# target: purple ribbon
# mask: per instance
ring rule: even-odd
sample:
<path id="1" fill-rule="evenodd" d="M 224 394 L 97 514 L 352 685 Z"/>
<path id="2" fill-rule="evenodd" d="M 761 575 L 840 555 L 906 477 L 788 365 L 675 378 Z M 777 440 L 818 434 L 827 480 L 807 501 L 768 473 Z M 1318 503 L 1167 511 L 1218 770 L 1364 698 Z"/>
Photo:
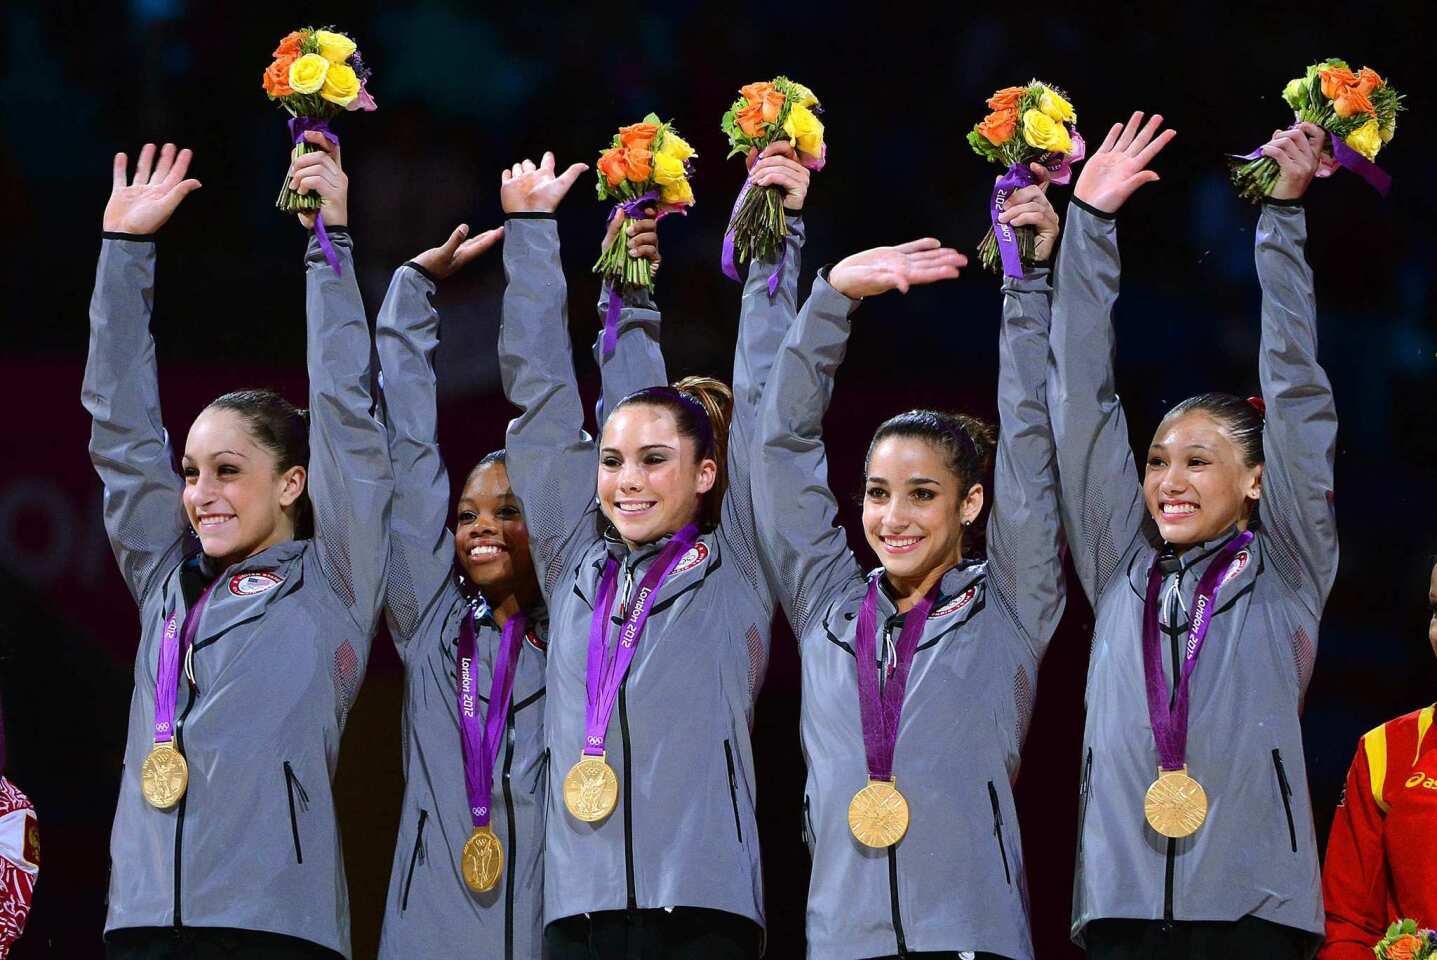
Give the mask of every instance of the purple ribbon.
<path id="1" fill-rule="evenodd" d="M 610 283 L 608 287 L 608 302 L 605 315 L 601 354 L 601 359 L 606 360 L 613 356 L 617 345 L 618 323 L 622 306 L 621 291 L 618 284 Z M 632 219 L 647 204 L 659 199 L 659 193 L 655 190 L 650 190 L 641 196 L 615 205 L 605 223 L 610 223 L 622 211 L 626 218 Z M 656 219 L 661 219 L 673 210 L 659 210 Z M 621 234 L 614 242 L 626 242 L 626 238 Z"/>
<path id="2" fill-rule="evenodd" d="M 731 213 L 729 226 L 724 235 L 721 261 L 723 273 L 735 282 L 742 282 L 737 268 L 735 247 L 736 231 L 733 222 L 740 208 L 753 186 L 752 180 L 746 180 Z M 777 264 L 767 283 L 768 294 L 771 301 L 775 297 L 783 276 L 787 252 L 787 242 L 783 239 Z M 822 168 L 821 160 L 819 166 L 809 168 L 816 170 Z"/>
<path id="3" fill-rule="evenodd" d="M 993 232 L 999 248 L 1005 276 L 1022 278 L 1024 271 L 1015 229 L 1012 225 L 1000 222 L 999 218 L 1008 200 L 1016 190 L 1036 182 L 1034 176 L 1025 163 L 1013 163 L 995 184 L 990 200 L 990 213 Z"/>
<path id="4" fill-rule="evenodd" d="M 172 742 L 174 735 L 174 717 L 177 695 L 179 664 L 182 656 L 193 644 L 201 615 L 218 581 L 216 580 L 206 587 L 193 607 L 186 613 L 182 631 L 177 629 L 177 617 L 173 614 L 166 620 L 161 642 L 155 693 L 154 739 L 156 744 Z"/>
<path id="5" fill-rule="evenodd" d="M 1051 152 L 1044 155 L 1038 161 L 1049 170 L 1050 182 L 1060 185 L 1066 185 L 1071 179 L 1073 165 L 1085 159 L 1086 151 L 1085 141 L 1075 127 L 1068 129 L 1072 146 L 1066 153 Z"/>
<path id="6" fill-rule="evenodd" d="M 1162 771 L 1180 770 L 1184 765 L 1188 727 L 1190 679 L 1212 621 L 1216 596 L 1234 558 L 1253 541 L 1254 533 L 1245 530 L 1218 553 L 1201 578 L 1194 596 L 1186 646 L 1174 697 L 1162 670 L 1162 641 L 1159 620 L 1160 593 L 1163 579 L 1159 557 L 1155 557 L 1149 573 L 1143 620 L 1143 654 L 1149 717 Z"/>
<path id="7" fill-rule="evenodd" d="M 490 802 L 493 784 L 493 772 L 511 700 L 519 651 L 527 626 L 527 619 L 522 613 L 511 616 L 503 626 L 499 647 L 494 656 L 487 712 L 481 723 L 477 711 L 475 610 L 467 610 L 461 622 L 457 669 L 457 691 L 466 788 L 473 826 L 477 828 L 488 825 L 491 818 Z"/>
<path id="8" fill-rule="evenodd" d="M 611 650 L 607 642 L 608 623 L 617 591 L 618 561 L 611 556 L 607 561 L 595 601 L 590 630 L 586 676 L 587 698 L 583 755 L 600 756 L 605 753 L 607 729 L 619 689 L 633 660 L 652 606 L 650 602 L 672 570 L 698 537 L 698 526 L 691 523 L 678 531 L 653 562 L 633 597 L 628 614 L 619 632 L 616 644 Z"/>
<path id="9" fill-rule="evenodd" d="M 938 598 L 940 585 L 936 585 L 906 613 L 896 652 L 896 657 L 886 684 L 880 686 L 877 667 L 877 605 L 879 578 L 875 576 L 870 583 L 858 617 L 854 647 L 857 670 L 859 706 L 868 770 L 871 779 L 889 781 L 893 779 L 893 758 L 909 672 L 930 610 Z"/>
<path id="10" fill-rule="evenodd" d="M 339 140 L 329 127 L 326 119 L 306 116 L 292 116 L 288 122 L 289 130 L 294 144 L 305 142 L 304 133 L 312 130 L 320 133 L 333 144 L 338 146 Z M 327 232 L 320 210 L 316 209 L 315 233 L 325 258 L 337 275 L 342 273 L 339 260 Z"/>
<path id="11" fill-rule="evenodd" d="M 1334 160 L 1342 167 L 1360 177 L 1385 198 L 1389 193 L 1392 183 L 1391 175 L 1346 144 L 1344 140 L 1326 129 Z M 1261 147 L 1245 155 L 1233 155 L 1234 159 L 1248 161 L 1264 158 Z"/>

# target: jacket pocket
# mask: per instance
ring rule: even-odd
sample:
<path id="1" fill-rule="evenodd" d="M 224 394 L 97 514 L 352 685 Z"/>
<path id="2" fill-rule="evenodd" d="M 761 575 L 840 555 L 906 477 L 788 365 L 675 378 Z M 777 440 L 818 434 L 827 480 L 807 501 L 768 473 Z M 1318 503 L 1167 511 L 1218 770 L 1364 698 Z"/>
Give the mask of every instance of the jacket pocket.
<path id="1" fill-rule="evenodd" d="M 1006 883 L 1011 886 L 1012 882 L 1003 833 L 1003 823 L 998 794 L 991 779 L 987 784 L 994 821 L 994 831 L 1003 867 Z"/>
<path id="2" fill-rule="evenodd" d="M 1092 767 L 1092 748 L 1088 747 L 1086 754 L 1083 772 L 1080 784 L 1080 795 L 1079 799 L 1080 807 L 1077 834 L 1077 849 L 1080 854 L 1083 846 L 1083 834 L 1085 826 L 1086 816 L 1090 800 Z"/>
<path id="3" fill-rule="evenodd" d="M 724 739 L 724 749 L 727 768 L 728 780 L 737 838 L 739 843 L 743 843 L 740 814 L 737 799 L 737 780 L 731 744 L 729 740 Z"/>
<path id="4" fill-rule="evenodd" d="M 300 807 L 308 811 L 310 799 L 294 771 L 290 762 L 286 759 L 283 763 L 283 769 L 286 782 L 288 805 L 294 852 L 297 864 L 303 864 L 302 847 L 299 829 L 298 812 L 296 808 L 297 800 Z"/>
<path id="5" fill-rule="evenodd" d="M 428 816 L 428 811 L 420 808 L 415 841 L 406 875 L 402 893 L 400 909 L 402 913 L 406 910 L 416 866 L 423 856 L 423 836 Z"/>
<path id="6" fill-rule="evenodd" d="M 1292 791 L 1285 770 L 1279 749 L 1273 748 L 1272 753 L 1273 763 L 1284 808 L 1290 841 L 1290 850 L 1295 853 L 1298 851 L 1295 824 L 1291 802 Z"/>

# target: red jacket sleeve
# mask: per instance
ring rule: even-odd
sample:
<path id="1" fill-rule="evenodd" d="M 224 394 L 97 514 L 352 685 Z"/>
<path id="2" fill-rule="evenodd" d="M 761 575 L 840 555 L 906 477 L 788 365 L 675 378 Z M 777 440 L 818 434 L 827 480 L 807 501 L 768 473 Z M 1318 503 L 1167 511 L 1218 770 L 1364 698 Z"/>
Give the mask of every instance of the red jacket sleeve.
<path id="1" fill-rule="evenodd" d="M 1343 798 L 1338 807 L 1330 833 L 1323 876 L 1323 891 L 1326 913 L 1326 942 L 1317 960 L 1372 960 L 1374 945 L 1384 936 L 1388 923 L 1388 868 L 1384 843 L 1384 814 L 1374 795 L 1366 741 L 1374 736 L 1383 740 L 1381 747 L 1385 756 L 1385 729 L 1379 728 L 1362 737 L 1348 775 Z"/>

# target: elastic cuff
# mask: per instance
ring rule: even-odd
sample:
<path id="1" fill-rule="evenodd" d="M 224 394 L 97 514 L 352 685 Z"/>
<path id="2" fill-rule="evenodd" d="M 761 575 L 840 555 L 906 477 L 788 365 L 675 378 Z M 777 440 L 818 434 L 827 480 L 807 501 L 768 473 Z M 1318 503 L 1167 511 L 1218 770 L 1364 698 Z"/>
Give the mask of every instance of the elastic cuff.
<path id="1" fill-rule="evenodd" d="M 551 220 L 556 219 L 554 212 L 530 211 L 516 212 L 507 215 L 507 219 L 516 220 Z"/>
<path id="2" fill-rule="evenodd" d="M 794 212 L 785 211 L 786 220 L 790 222 L 801 222 L 804 211 L 801 208 L 801 210 Z"/>
<path id="3" fill-rule="evenodd" d="M 137 242 L 156 242 L 156 234 L 151 234 L 143 235 L 118 232 L 102 231 L 102 239 L 113 240 L 119 240 Z"/>
<path id="4" fill-rule="evenodd" d="M 1090 214 L 1101 219 L 1111 221 L 1116 220 L 1116 213 L 1111 213 L 1100 210 L 1085 202 L 1073 195 L 1069 199 L 1070 203 L 1076 205 Z"/>
<path id="5" fill-rule="evenodd" d="M 413 260 L 408 260 L 401 266 L 410 268 L 419 273 L 435 286 L 439 284 L 439 279 L 423 267 Z"/>
<path id="6" fill-rule="evenodd" d="M 1264 197 L 1261 201 L 1262 205 L 1267 205 L 1279 207 L 1294 207 L 1301 208 L 1304 204 L 1303 198 L 1282 199 L 1269 197 Z"/>
<path id="7" fill-rule="evenodd" d="M 331 236 L 350 236 L 349 228 L 345 224 L 332 225 L 326 222 L 325 227 L 326 233 Z"/>

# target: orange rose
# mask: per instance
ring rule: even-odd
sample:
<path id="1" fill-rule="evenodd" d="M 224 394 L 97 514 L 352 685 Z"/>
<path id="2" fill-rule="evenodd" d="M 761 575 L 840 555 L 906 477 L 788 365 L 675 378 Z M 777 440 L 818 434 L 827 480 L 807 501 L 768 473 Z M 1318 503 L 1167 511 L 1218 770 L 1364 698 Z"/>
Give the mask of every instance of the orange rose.
<path id="1" fill-rule="evenodd" d="M 1334 100 L 1334 111 L 1338 117 L 1345 118 L 1360 114 L 1375 114 L 1375 110 L 1369 98 L 1357 87 L 1350 87 L 1340 92 Z"/>
<path id="2" fill-rule="evenodd" d="M 1385 82 L 1376 71 L 1364 66 L 1356 76 L 1355 88 L 1364 95 L 1369 95 L 1374 91 L 1384 86 Z"/>
<path id="3" fill-rule="evenodd" d="M 301 42 L 304 34 L 300 31 L 295 31 L 285 36 L 271 56 L 278 58 L 288 58 L 293 59 L 299 56 L 301 52 Z"/>
<path id="4" fill-rule="evenodd" d="M 627 177 L 630 181 L 641 184 L 647 181 L 652 173 L 652 152 L 646 148 L 637 147 L 626 150 L 627 170 Z"/>
<path id="5" fill-rule="evenodd" d="M 604 176 L 609 188 L 616 188 L 626 179 L 628 172 L 628 165 L 626 157 L 626 151 L 619 147 L 613 147 L 602 152 L 597 163 L 598 170 Z"/>
<path id="6" fill-rule="evenodd" d="M 735 121 L 745 135 L 750 138 L 759 138 L 764 134 L 763 113 L 763 103 L 751 103 L 735 113 Z"/>
<path id="7" fill-rule="evenodd" d="M 776 122 L 786 98 L 782 93 L 776 90 L 771 90 L 765 93 L 761 103 L 763 120 L 767 123 L 772 124 Z"/>
<path id="8" fill-rule="evenodd" d="M 1423 940 L 1417 936 L 1410 934 L 1405 934 L 1389 944 L 1385 949 L 1388 960 L 1415 960 L 1423 946 Z"/>
<path id="9" fill-rule="evenodd" d="M 751 104 L 760 102 L 766 94 L 774 90 L 772 82 L 761 82 L 746 85 L 740 89 L 740 94 Z"/>
<path id="10" fill-rule="evenodd" d="M 641 123 L 619 128 L 620 141 L 623 147 L 630 149 L 638 148 L 649 149 L 658 131 L 657 124 Z"/>
<path id="11" fill-rule="evenodd" d="M 263 88 L 271 96 L 276 98 L 290 95 L 294 92 L 289 83 L 289 75 L 290 67 L 296 58 L 295 54 L 277 58 L 263 74 Z"/>
<path id="12" fill-rule="evenodd" d="M 1330 69 L 1318 71 L 1318 75 L 1321 81 L 1321 90 L 1323 95 L 1329 99 L 1336 100 L 1346 88 L 1354 86 L 1357 82 L 1357 77 L 1348 68 L 1336 67 Z"/>
<path id="13" fill-rule="evenodd" d="M 987 104 L 992 110 L 1000 112 L 1015 110 L 1022 97 L 1027 92 L 1027 87 L 1009 87 L 999 91 L 987 100 Z"/>
<path id="14" fill-rule="evenodd" d="M 1015 133 L 1018 120 L 1018 115 L 1016 109 L 1008 109 L 995 111 L 987 116 L 978 126 L 978 132 L 996 146 L 1001 145 L 1009 141 Z"/>

